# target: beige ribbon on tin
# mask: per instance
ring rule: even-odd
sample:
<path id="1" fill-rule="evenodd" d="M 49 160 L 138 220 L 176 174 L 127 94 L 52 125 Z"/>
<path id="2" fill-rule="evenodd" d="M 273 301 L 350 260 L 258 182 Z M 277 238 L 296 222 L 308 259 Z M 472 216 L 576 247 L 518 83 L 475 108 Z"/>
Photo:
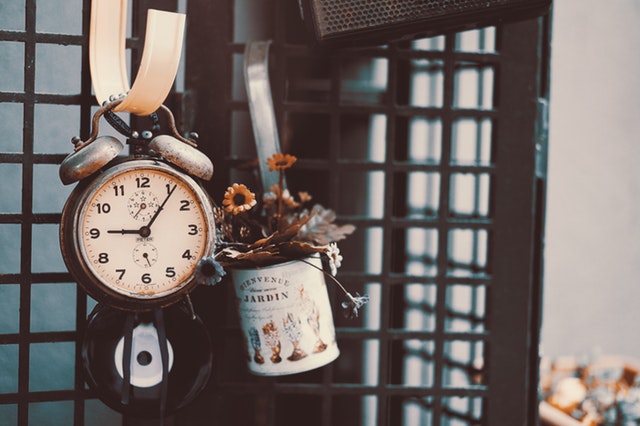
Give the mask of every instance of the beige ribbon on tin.
<path id="1" fill-rule="evenodd" d="M 130 112 L 142 116 L 148 115 L 156 111 L 163 103 L 172 87 L 178 69 L 184 34 L 185 14 L 150 9 L 147 13 L 147 24 L 143 52 L 139 69 L 132 87 L 129 86 L 125 54 L 127 6 L 128 0 L 93 0 L 91 11 L 89 46 L 90 69 L 94 91 L 99 106 L 117 99 L 123 99 L 113 110 Z"/>

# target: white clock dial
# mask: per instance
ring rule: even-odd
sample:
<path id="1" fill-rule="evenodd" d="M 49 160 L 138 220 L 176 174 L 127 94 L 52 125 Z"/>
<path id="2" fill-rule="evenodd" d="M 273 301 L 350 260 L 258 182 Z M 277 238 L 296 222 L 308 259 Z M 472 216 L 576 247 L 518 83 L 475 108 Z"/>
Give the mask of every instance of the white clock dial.
<path id="1" fill-rule="evenodd" d="M 161 297 L 175 292 L 192 280 L 197 262 L 210 251 L 210 219 L 201 193 L 183 177 L 165 167 L 148 167 L 124 168 L 100 180 L 88 194 L 77 218 L 77 235 L 80 253 L 90 273 L 110 289 L 125 296 L 142 299 Z"/>

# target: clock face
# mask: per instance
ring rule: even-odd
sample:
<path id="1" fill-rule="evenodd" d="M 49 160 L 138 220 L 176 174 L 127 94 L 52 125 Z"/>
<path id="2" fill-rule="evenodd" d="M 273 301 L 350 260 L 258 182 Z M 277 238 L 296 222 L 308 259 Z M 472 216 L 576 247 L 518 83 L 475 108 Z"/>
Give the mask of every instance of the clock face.
<path id="1" fill-rule="evenodd" d="M 123 166 L 108 172 L 88 190 L 77 216 L 76 235 L 80 256 L 91 274 L 109 289 L 126 296 L 139 299 L 159 298 L 176 292 L 191 281 L 198 261 L 210 251 L 213 229 L 211 225 L 206 194 L 191 180 L 163 165 L 147 161 L 145 166 Z"/>

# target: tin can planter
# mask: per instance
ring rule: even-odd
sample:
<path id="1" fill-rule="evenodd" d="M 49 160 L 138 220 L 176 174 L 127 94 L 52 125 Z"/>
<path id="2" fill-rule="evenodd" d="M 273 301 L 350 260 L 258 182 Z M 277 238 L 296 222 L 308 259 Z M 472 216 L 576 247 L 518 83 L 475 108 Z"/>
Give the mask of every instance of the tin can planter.
<path id="1" fill-rule="evenodd" d="M 246 338 L 248 354 L 247 358 L 249 371 L 257 375 L 270 376 L 295 374 L 311 370 L 328 364 L 339 356 L 339 351 L 335 337 L 333 318 L 320 258 L 315 256 L 304 259 L 252 269 L 230 269 L 237 298 L 242 331 Z"/>

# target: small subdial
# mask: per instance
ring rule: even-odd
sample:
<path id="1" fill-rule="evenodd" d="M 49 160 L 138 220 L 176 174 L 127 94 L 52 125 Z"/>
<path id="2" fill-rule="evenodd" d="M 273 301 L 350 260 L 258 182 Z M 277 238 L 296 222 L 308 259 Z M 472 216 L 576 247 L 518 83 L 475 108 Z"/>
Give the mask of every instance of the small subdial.
<path id="1" fill-rule="evenodd" d="M 133 258 L 135 263 L 139 266 L 144 268 L 148 268 L 152 266 L 157 262 L 158 258 L 158 252 L 155 246 L 147 242 L 143 242 L 135 247 L 133 251 Z"/>
<path id="2" fill-rule="evenodd" d="M 136 192 L 128 199 L 127 206 L 128 210 L 131 216 L 135 219 L 145 223 L 149 221 L 159 206 L 158 198 L 150 191 L 146 190 L 141 190 Z"/>

